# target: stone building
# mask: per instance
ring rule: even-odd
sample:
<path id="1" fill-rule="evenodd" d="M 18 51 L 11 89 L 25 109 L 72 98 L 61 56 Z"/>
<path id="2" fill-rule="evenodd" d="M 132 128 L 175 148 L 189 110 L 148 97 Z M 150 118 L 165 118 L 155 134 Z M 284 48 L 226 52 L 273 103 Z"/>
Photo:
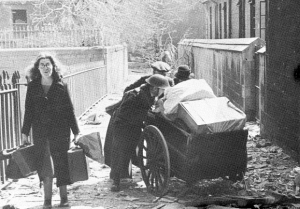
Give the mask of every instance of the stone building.
<path id="1" fill-rule="evenodd" d="M 34 0 L 1 0 L 0 3 L 0 29 L 1 29 L 23 28 L 29 26 L 33 26 L 33 18 L 31 15 L 34 11 L 34 4 L 38 1 Z M 47 0 L 49 5 L 50 4 L 54 5 L 57 4 L 58 6 L 59 0 Z"/>
<path id="2" fill-rule="evenodd" d="M 265 41 L 266 25 L 266 21 L 267 9 L 265 0 L 202 0 L 200 7 L 205 7 L 205 17 L 204 17 L 206 26 L 205 35 L 207 39 L 215 39 L 238 38 L 242 38 L 259 37 Z"/>
<path id="3" fill-rule="evenodd" d="M 240 38 L 259 37 L 266 41 L 266 47 L 258 51 L 259 57 L 257 86 L 260 86 L 259 92 L 260 102 L 259 106 L 261 130 L 262 137 L 267 138 L 278 144 L 291 154 L 300 163 L 300 122 L 299 118 L 300 114 L 300 90 L 299 77 L 295 78 L 295 72 L 300 75 L 300 49 L 299 45 L 300 41 L 300 20 L 299 16 L 300 4 L 299 0 L 201 0 L 202 5 L 205 9 L 205 34 L 207 39 L 217 39 Z"/>

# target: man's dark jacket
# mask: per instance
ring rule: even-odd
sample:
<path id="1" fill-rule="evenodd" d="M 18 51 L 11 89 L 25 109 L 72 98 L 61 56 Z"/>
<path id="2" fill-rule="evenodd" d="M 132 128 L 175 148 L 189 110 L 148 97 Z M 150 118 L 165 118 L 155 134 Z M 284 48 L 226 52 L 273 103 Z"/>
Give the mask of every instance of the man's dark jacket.
<path id="1" fill-rule="evenodd" d="M 144 76 L 139 79 L 125 88 L 124 93 L 126 92 L 134 89 L 137 88 L 146 83 L 146 79 L 152 76 L 150 75 L 146 75 L 148 76 Z"/>
<path id="2" fill-rule="evenodd" d="M 142 126 L 142 122 L 147 115 L 147 111 L 144 110 L 149 110 L 151 106 L 154 102 L 154 98 L 150 96 L 149 90 L 145 91 L 138 91 L 135 89 L 124 93 L 123 97 L 118 106 L 118 109 L 113 113 L 109 123 L 106 135 L 104 147 L 105 162 L 109 167 L 111 164 L 111 156 L 112 146 L 114 127 L 115 122 L 126 124 L 127 123 L 133 125 Z M 126 174 L 123 176 L 126 177 Z M 146 87 L 149 88 L 149 86 Z"/>
<path id="3" fill-rule="evenodd" d="M 111 147 L 111 160 L 110 164 L 111 168 L 111 172 L 110 175 L 112 179 L 124 177 L 126 172 L 128 172 L 128 167 L 130 159 L 132 159 L 134 165 L 136 160 L 135 157 L 135 152 L 134 152 L 141 134 L 143 123 L 146 119 L 149 111 L 151 107 L 154 103 L 154 97 L 150 93 L 150 86 L 149 84 L 143 85 L 139 88 L 130 91 L 125 93 L 123 97 L 122 102 L 119 108 L 115 111 L 114 115 L 113 126 L 114 128 L 113 139 Z"/>

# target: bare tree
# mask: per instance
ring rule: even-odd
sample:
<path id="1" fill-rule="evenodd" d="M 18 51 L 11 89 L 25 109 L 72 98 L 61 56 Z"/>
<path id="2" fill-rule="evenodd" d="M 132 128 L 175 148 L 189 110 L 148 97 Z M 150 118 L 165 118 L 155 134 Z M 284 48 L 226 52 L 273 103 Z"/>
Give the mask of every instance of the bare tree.
<path id="1" fill-rule="evenodd" d="M 38 25 L 41 24 L 49 23 L 61 26 L 65 28 L 88 27 L 96 27 L 101 29 L 103 36 L 107 44 L 117 44 L 126 42 L 133 51 L 137 50 L 141 53 L 154 59 L 164 50 L 172 45 L 172 34 L 177 32 L 176 25 L 186 19 L 191 8 L 193 8 L 198 1 L 194 0 L 104 0 L 61 0 L 56 1 L 38 0 L 35 4 L 35 9 L 32 15 L 34 23 Z"/>

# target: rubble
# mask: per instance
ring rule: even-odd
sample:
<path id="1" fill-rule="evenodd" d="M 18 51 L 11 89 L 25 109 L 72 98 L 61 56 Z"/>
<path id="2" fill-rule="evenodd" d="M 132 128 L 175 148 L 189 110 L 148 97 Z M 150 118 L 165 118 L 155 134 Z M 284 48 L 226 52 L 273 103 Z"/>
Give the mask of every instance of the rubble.
<path id="1" fill-rule="evenodd" d="M 133 179 L 129 181 L 124 181 L 120 193 L 111 193 L 110 188 L 111 182 L 109 178 L 109 174 L 110 168 L 102 164 L 89 160 L 89 164 L 91 169 L 91 174 L 88 181 L 77 182 L 68 187 L 69 197 L 72 208 L 91 208 L 95 209 L 122 208 L 137 208 L 154 209 L 183 208 L 190 209 L 200 207 L 199 205 L 195 206 L 190 204 L 202 198 L 211 198 L 238 197 L 243 198 L 247 201 L 253 200 L 268 201 L 271 193 L 287 198 L 297 198 L 291 200 L 297 200 L 299 191 L 300 181 L 300 167 L 296 162 L 279 147 L 273 144 L 267 139 L 263 139 L 259 134 L 259 125 L 253 122 L 246 125 L 249 130 L 249 135 L 247 144 L 248 158 L 247 170 L 242 181 L 233 182 L 223 178 L 213 179 L 203 179 L 190 188 L 187 188 L 185 182 L 174 177 L 170 178 L 170 190 L 166 196 L 158 198 L 148 193 L 142 180 L 139 168 L 133 167 Z M 39 182 L 36 175 L 10 183 L 1 189 L 0 202 L 1 206 L 9 205 L 6 208 L 35 209 L 39 208 L 43 203 L 43 199 L 42 188 L 39 188 Z M 85 114 L 79 122 L 82 134 L 96 131 L 100 132 L 101 140 L 103 144 L 109 117 L 104 111 L 105 106 L 119 100 L 121 96 L 119 93 L 114 95 L 109 95 L 101 101 Z M 239 206 L 232 204 L 218 204 L 216 201 L 200 208 L 219 209 L 226 209 Z M 53 204 L 55 209 L 59 203 L 59 196 L 57 188 L 53 186 Z M 287 205 L 282 204 L 286 208 L 299 208 L 300 204 L 296 201 Z M 261 202 L 255 202 L 250 206 L 253 208 L 259 208 L 262 206 Z M 93 123 L 86 123 L 86 120 L 97 121 Z M 274 206 L 274 208 L 283 208 L 283 206 Z M 8 198 L 12 201 L 7 203 Z M 15 198 L 11 198 L 13 193 Z"/>

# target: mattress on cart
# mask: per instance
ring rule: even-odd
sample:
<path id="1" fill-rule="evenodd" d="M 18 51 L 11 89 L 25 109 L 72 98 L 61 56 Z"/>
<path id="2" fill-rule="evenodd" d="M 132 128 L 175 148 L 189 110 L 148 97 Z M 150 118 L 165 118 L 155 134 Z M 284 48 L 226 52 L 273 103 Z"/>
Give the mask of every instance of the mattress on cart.
<path id="1" fill-rule="evenodd" d="M 184 121 L 186 125 L 190 128 L 193 133 L 200 134 L 213 133 L 224 132 L 228 132 L 236 130 L 241 130 L 244 128 L 246 121 L 246 116 L 244 112 L 239 109 L 229 101 L 229 99 L 225 97 L 219 97 L 215 98 L 205 99 L 200 100 L 181 102 L 178 108 L 178 118 Z"/>
<path id="2" fill-rule="evenodd" d="M 185 81 L 178 84 L 170 88 L 167 88 L 164 93 L 165 102 L 164 103 L 164 114 L 170 118 L 170 119 L 175 118 L 177 117 L 177 113 L 179 104 L 181 102 L 188 101 L 192 101 L 207 98 L 216 98 L 215 94 L 214 94 L 212 89 L 204 79 L 192 79 Z"/>

